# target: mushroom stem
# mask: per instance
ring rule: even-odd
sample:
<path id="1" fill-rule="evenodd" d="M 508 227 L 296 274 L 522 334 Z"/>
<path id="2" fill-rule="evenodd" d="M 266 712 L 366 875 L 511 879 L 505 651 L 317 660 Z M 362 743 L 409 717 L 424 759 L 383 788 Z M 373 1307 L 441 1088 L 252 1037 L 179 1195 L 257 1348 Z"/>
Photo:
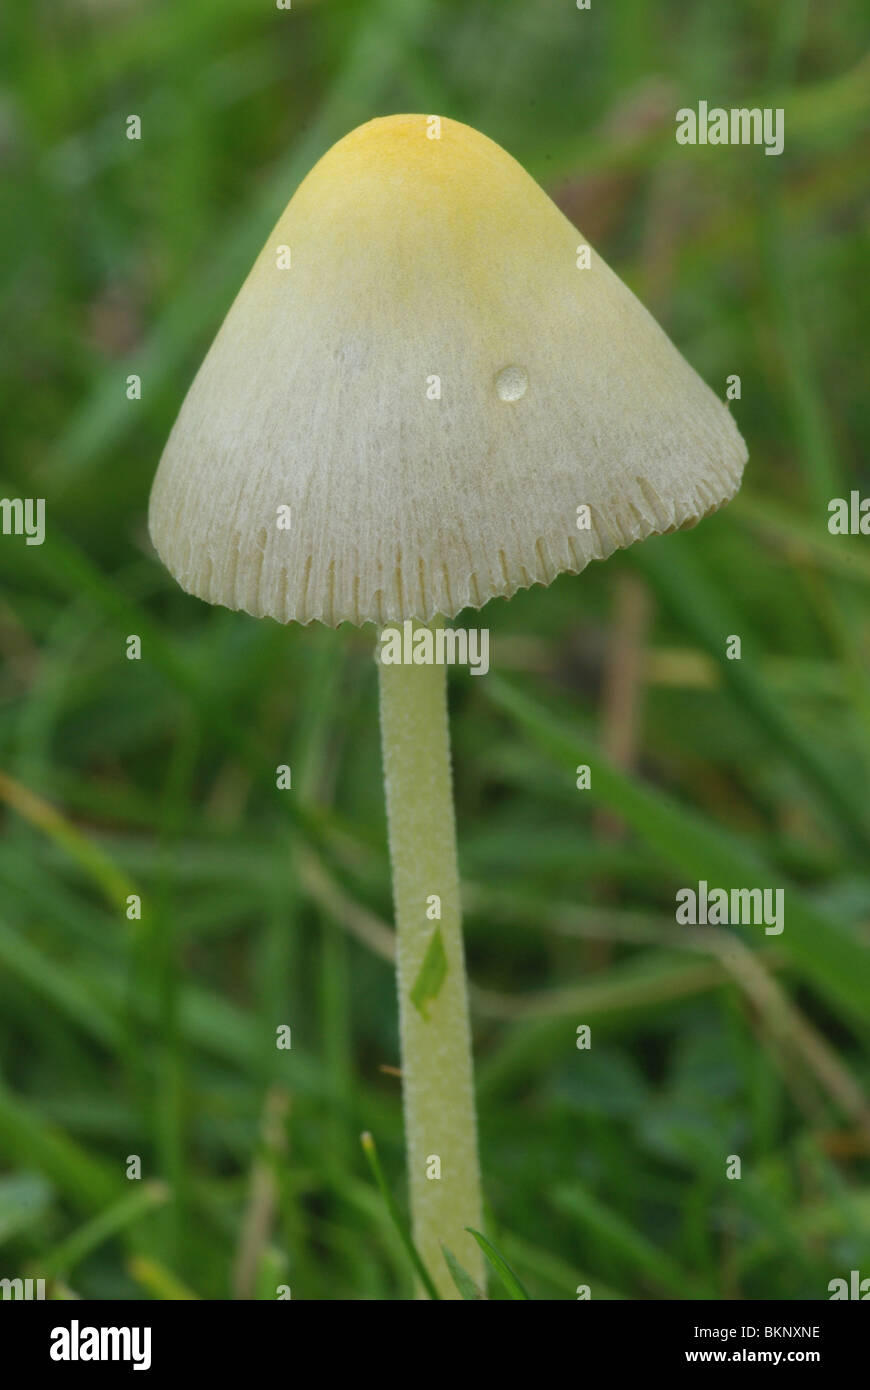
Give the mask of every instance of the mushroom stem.
<path id="1" fill-rule="evenodd" d="M 482 1288 L 484 1281 L 483 1257 L 465 1227 L 481 1228 L 481 1205 L 469 1013 L 463 948 L 447 710 L 446 666 L 387 664 L 379 662 L 381 729 L 396 925 L 403 1098 L 413 1233 L 420 1254 L 442 1298 L 459 1298 L 441 1250 L 442 1241 Z"/>

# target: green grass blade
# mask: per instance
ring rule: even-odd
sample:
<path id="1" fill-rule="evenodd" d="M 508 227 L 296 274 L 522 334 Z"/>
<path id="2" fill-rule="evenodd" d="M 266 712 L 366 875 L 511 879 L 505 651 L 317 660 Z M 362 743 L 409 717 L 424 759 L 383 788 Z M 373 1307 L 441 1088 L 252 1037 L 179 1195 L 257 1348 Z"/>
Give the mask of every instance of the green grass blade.
<path id="1" fill-rule="evenodd" d="M 503 1257 L 493 1245 L 481 1233 L 470 1227 L 466 1227 L 479 1246 L 485 1258 L 511 1299 L 517 1301 L 530 1301 L 530 1296 L 519 1279 Z"/>
<path id="2" fill-rule="evenodd" d="M 361 1143 L 376 1183 L 380 1191 L 391 1220 L 430 1299 L 440 1302 L 440 1296 L 428 1271 L 415 1245 L 407 1224 L 403 1219 L 387 1183 L 372 1135 L 366 1131 L 361 1137 Z"/>
<path id="3" fill-rule="evenodd" d="M 658 1288 L 682 1299 L 710 1298 L 710 1292 L 696 1275 L 683 1270 L 663 1251 L 642 1235 L 620 1215 L 607 1207 L 591 1193 L 576 1184 L 558 1187 L 553 1194 L 553 1201 L 559 1210 L 575 1219 L 584 1227 L 594 1232 L 610 1249 Z"/>
<path id="4" fill-rule="evenodd" d="M 465 1301 L 481 1301 L 485 1297 L 472 1278 L 462 1266 L 448 1247 L 442 1241 L 441 1246 L 449 1271 L 458 1290 Z"/>
<path id="5" fill-rule="evenodd" d="M 727 687 L 760 728 L 803 775 L 827 809 L 853 851 L 864 856 L 870 847 L 870 827 L 863 793 L 833 772 L 819 749 L 805 737 L 758 676 L 747 653 L 741 660 L 728 660 L 725 653 L 727 635 L 741 632 L 742 624 L 706 576 L 681 537 L 670 536 L 666 550 L 653 543 L 632 547 L 627 558 L 645 575 L 665 605 L 693 637 L 716 660 Z"/>
<path id="6" fill-rule="evenodd" d="M 131 1193 L 96 1216 L 38 1260 L 40 1277 L 52 1278 L 69 1275 L 78 1263 L 105 1242 L 131 1226 L 169 1199 L 169 1189 L 162 1182 L 152 1181 L 142 1185 L 141 1190 Z"/>
<path id="7" fill-rule="evenodd" d="M 785 928 L 776 943 L 790 954 L 806 980 L 849 1014 L 863 1029 L 870 1014 L 870 973 L 867 969 L 866 949 L 859 939 L 804 899 L 798 889 L 784 884 L 784 876 L 743 844 L 708 821 L 698 810 L 685 808 L 658 789 L 649 787 L 614 767 L 596 749 L 573 730 L 567 730 L 551 712 L 502 678 L 491 677 L 486 692 L 490 699 L 533 737 L 542 751 L 566 769 L 585 762 L 591 770 L 594 799 L 613 810 L 657 849 L 683 877 L 728 889 L 777 883 L 785 888 Z"/>

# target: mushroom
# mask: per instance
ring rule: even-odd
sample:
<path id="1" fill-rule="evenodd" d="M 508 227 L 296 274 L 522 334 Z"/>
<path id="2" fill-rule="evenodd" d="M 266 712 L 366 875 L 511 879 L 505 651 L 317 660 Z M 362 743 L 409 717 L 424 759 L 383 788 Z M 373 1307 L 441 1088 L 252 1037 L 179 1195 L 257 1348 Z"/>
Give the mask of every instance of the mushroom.
<path id="1" fill-rule="evenodd" d="M 230 309 L 183 403 L 159 466 L 150 501 L 149 529 L 159 556 L 185 590 L 209 602 L 286 622 L 430 625 L 600 559 L 647 536 L 693 525 L 736 493 L 747 453 L 730 415 L 647 312 L 518 163 L 485 135 L 447 118 L 400 115 L 369 121 L 328 150 L 296 190 Z M 441 1244 L 482 1284 L 482 1256 L 466 1230 L 480 1227 L 480 1197 L 467 993 L 463 957 L 444 665 L 379 665 L 381 725 L 395 907 L 402 1074 L 413 1228 L 418 1248 L 442 1297 L 456 1297 Z"/>

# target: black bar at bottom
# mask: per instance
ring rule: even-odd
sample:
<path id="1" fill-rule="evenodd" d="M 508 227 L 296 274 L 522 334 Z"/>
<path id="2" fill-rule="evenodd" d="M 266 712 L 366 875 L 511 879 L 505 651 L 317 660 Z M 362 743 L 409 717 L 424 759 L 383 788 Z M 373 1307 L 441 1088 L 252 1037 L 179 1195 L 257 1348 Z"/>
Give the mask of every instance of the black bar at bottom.
<path id="1" fill-rule="evenodd" d="M 870 1318 L 862 1302 L 578 1302 L 557 1317 L 555 1304 L 516 1305 L 506 1325 L 497 1309 L 431 1310 L 423 1303 L 381 1305 L 369 1302 L 299 1302 L 0 1302 L 0 1346 L 6 1367 L 58 1377 L 100 1377 L 101 1372 L 162 1377 L 168 1372 L 220 1376 L 272 1376 L 283 1367 L 288 1375 L 334 1370 L 337 1363 L 382 1379 L 399 1373 L 404 1381 L 427 1369 L 485 1369 L 489 1382 L 503 1357 L 512 1379 L 524 1375 L 517 1361 L 530 1354 L 544 1375 L 553 1355 L 570 1357 L 565 1370 L 627 1371 L 633 1369 L 667 1374 L 679 1366 L 691 1371 L 747 1366 L 808 1367 L 829 1375 L 863 1365 L 870 1333 Z M 461 1339 L 454 1357 L 448 1348 L 452 1334 Z M 426 1351 L 426 1339 L 438 1338 Z"/>

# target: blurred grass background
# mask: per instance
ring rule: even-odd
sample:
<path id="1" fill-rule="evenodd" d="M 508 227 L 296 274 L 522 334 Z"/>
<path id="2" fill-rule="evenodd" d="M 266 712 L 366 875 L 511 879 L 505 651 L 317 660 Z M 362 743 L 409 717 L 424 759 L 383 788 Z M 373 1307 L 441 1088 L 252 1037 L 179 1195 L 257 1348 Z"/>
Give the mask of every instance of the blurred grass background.
<path id="1" fill-rule="evenodd" d="M 734 411 L 752 456 L 739 500 L 692 532 L 649 542 L 583 574 L 487 607 L 495 670 L 483 680 L 451 675 L 455 770 L 489 1231 L 535 1298 L 572 1298 L 582 1282 L 599 1298 L 826 1298 L 829 1279 L 870 1272 L 870 1119 L 867 1111 L 870 901 L 870 551 L 866 538 L 828 536 L 827 500 L 869 487 L 867 403 L 869 66 L 866 3 L 621 1 L 579 12 L 569 0 L 296 0 L 288 13 L 263 0 L 40 0 L 6 8 L 0 120 L 4 456 L 0 494 L 47 498 L 46 544 L 0 540 L 0 1275 L 51 1276 L 55 1294 L 96 1298 L 273 1296 L 283 1282 L 301 1299 L 410 1297 L 410 1273 L 359 1151 L 359 1131 L 372 1129 L 395 1191 L 403 1199 L 397 1041 L 372 632 L 287 628 L 210 608 L 180 593 L 149 550 L 144 517 L 152 473 L 188 383 L 245 273 L 300 178 L 333 140 L 374 115 L 405 110 L 442 113 L 477 126 L 512 152 L 562 205 L 720 395 L 731 372 L 743 380 Z M 786 888 L 784 935 L 674 927 L 674 892 L 697 882 Z M 785 149 L 677 147 L 673 113 L 699 102 L 785 108 Z M 293 765 L 293 792 L 275 791 L 276 763 Z M 575 766 L 593 765 L 593 791 L 575 790 Z M 142 401 L 125 399 L 128 373 L 142 374 Z M 742 636 L 743 661 L 725 660 L 727 635 Z M 129 1154 L 141 1155 L 144 1183 L 126 1181 Z M 742 1180 L 725 1181 L 726 1155 L 742 1156 Z M 124 138 L 128 114 L 142 116 L 141 142 Z M 292 1051 L 274 1048 L 279 1023 L 292 1026 Z M 127 635 L 142 636 L 142 661 L 125 659 Z M 593 1026 L 592 1051 L 574 1047 L 579 1024 Z M 142 921 L 127 921 L 124 902 L 141 893 Z"/>

